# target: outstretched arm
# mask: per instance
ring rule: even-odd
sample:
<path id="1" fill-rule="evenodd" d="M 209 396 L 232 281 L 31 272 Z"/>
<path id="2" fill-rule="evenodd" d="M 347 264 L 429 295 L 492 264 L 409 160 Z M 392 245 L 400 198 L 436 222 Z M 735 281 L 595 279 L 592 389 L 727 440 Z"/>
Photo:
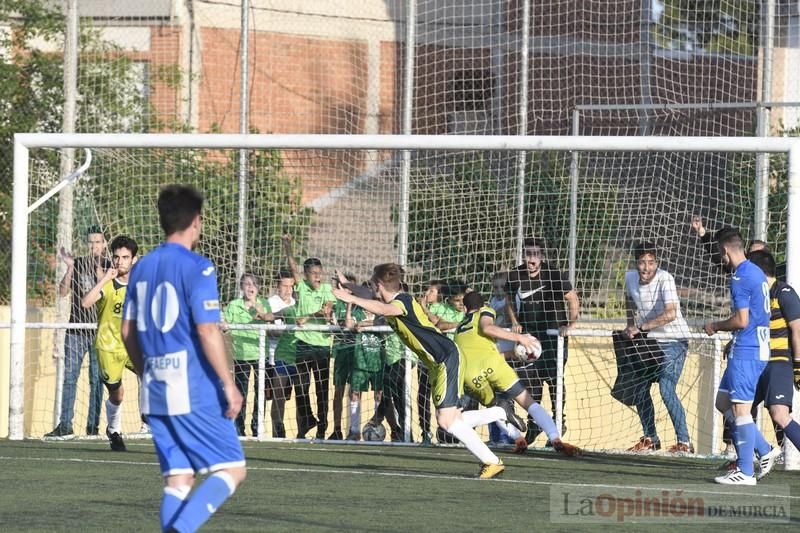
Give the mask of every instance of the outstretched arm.
<path id="1" fill-rule="evenodd" d="M 479 327 L 484 334 L 496 340 L 505 340 L 515 342 L 524 345 L 528 350 L 532 350 L 535 338 L 533 336 L 525 334 L 511 332 L 497 326 L 494 321 L 490 316 L 481 316 L 479 323 Z"/>
<path id="2" fill-rule="evenodd" d="M 292 246 L 292 237 L 288 234 L 284 234 L 281 239 L 283 244 L 285 254 L 287 258 L 287 262 L 293 277 L 296 284 L 302 282 L 302 274 L 294 258 Z"/>
<path id="3" fill-rule="evenodd" d="M 347 289 L 338 288 L 333 290 L 333 293 L 336 298 L 346 303 L 351 303 L 360 307 L 367 311 L 380 316 L 400 316 L 403 311 L 394 305 L 378 301 L 361 298 L 354 295 Z"/>

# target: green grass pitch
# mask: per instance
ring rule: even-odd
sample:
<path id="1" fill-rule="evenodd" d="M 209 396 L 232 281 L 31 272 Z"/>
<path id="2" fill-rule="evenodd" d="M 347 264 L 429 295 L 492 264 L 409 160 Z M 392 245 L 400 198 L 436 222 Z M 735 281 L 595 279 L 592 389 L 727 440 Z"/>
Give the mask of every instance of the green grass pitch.
<path id="1" fill-rule="evenodd" d="M 789 503 L 792 518 L 789 524 L 768 527 L 768 531 L 797 531 L 800 526 L 800 472 L 787 472 L 780 466 L 756 487 L 722 487 L 711 482 L 720 462 L 700 459 L 598 454 L 569 459 L 544 450 L 519 456 L 499 452 L 507 467 L 501 479 L 485 481 L 473 479 L 479 467 L 465 449 L 442 447 L 359 446 L 322 443 L 249 443 L 244 443 L 248 462 L 248 479 L 206 526 L 207 531 L 535 531 L 563 531 L 612 530 L 607 526 L 550 523 L 550 489 L 572 483 L 609 488 L 658 487 L 680 484 L 705 485 L 710 493 L 769 494 L 778 487 L 789 487 L 790 496 L 776 499 Z M 0 441 L 0 531 L 157 531 L 161 480 L 152 444 L 146 440 L 128 442 L 128 453 L 111 453 L 105 441 L 25 442 Z M 759 525 L 733 523 L 728 527 L 684 523 L 614 526 L 614 530 L 680 531 L 684 530 L 755 531 Z"/>

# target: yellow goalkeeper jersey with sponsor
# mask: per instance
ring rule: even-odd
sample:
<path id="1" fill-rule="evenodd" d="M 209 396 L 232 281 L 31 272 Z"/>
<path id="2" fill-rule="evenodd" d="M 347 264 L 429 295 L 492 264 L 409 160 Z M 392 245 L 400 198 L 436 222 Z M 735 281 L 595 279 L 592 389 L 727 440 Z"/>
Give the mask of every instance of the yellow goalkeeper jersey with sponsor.
<path id="1" fill-rule="evenodd" d="M 496 317 L 495 309 L 485 306 L 476 311 L 467 314 L 461 322 L 456 328 L 455 341 L 464 356 L 468 358 L 472 355 L 473 357 L 485 354 L 495 354 L 500 355 L 496 345 L 496 341 L 482 332 L 480 328 L 480 319 L 484 316 L 488 316 L 494 321 Z"/>
<path id="2" fill-rule="evenodd" d="M 98 328 L 94 347 L 99 351 L 112 352 L 126 352 L 121 335 L 122 312 L 126 294 L 127 284 L 121 283 L 115 279 L 107 282 L 101 290 L 100 298 L 97 302 Z"/>

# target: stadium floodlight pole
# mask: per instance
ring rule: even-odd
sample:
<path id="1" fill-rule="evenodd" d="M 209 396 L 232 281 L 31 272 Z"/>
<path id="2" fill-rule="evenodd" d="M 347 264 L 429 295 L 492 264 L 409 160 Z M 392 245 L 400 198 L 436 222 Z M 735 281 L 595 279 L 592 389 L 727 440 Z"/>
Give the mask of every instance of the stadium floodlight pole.
<path id="1" fill-rule="evenodd" d="M 247 149 L 240 149 L 238 153 L 238 214 L 236 272 L 236 281 L 241 280 L 245 270 L 245 263 L 247 231 L 246 224 L 248 189 L 247 179 L 249 170 Z M 241 53 L 240 62 L 241 73 L 240 86 L 240 134 L 245 135 L 249 133 L 248 122 L 248 92 L 249 64 L 249 0 L 242 0 L 241 11 L 240 38 L 240 49 Z M 255 396 L 256 411 L 263 414 L 264 392 L 263 382 L 265 369 L 263 364 L 264 352 L 260 349 L 259 354 L 258 377 L 259 386 Z M 262 423 L 260 419 L 259 423 L 259 433 L 262 434 Z M 259 348 L 261 340 L 259 336 Z M 263 416 L 259 417 L 263 420 Z"/>
<path id="2" fill-rule="evenodd" d="M 773 55 L 775 4 L 775 0 L 768 0 L 761 3 L 762 14 L 761 37 L 761 46 L 762 50 L 761 59 L 761 93 L 757 110 L 757 136 L 766 138 L 769 134 L 770 108 L 763 103 L 771 101 L 773 77 Z M 769 182 L 769 153 L 759 152 L 756 156 L 753 238 L 765 241 L 767 240 Z"/>
<path id="3" fill-rule="evenodd" d="M 62 131 L 66 133 L 75 133 L 77 98 L 78 56 L 80 25 L 77 0 L 68 0 L 65 4 L 65 37 L 63 57 L 63 78 L 64 104 L 62 113 Z M 72 250 L 73 240 L 73 187 L 67 186 L 59 197 L 59 206 L 56 236 L 56 249 Z M 56 371 L 56 392 L 54 400 L 54 425 L 60 424 L 60 418 L 65 370 L 65 331 L 58 330 L 53 336 Z M 73 170 L 75 154 L 73 148 L 67 147 L 61 150 L 60 161 L 60 175 L 65 176 Z M 59 317 L 69 314 L 73 295 L 60 296 L 57 292 L 56 297 L 56 312 Z M 56 279 L 61 279 L 66 272 L 66 265 L 61 261 L 56 261 Z"/>
<path id="4" fill-rule="evenodd" d="M 416 22 L 417 11 L 416 0 L 408 0 L 406 4 L 405 61 L 403 75 L 404 93 L 402 117 L 402 131 L 404 135 L 410 136 L 412 132 L 414 85 Z M 402 267 L 406 266 L 408 258 L 408 241 L 410 196 L 411 152 L 408 148 L 402 151 L 400 199 L 398 227 L 398 262 Z M 405 414 L 404 421 L 404 441 L 411 442 L 411 399 L 412 363 L 411 358 L 407 356 L 405 360 L 404 379 Z"/>
<path id="5" fill-rule="evenodd" d="M 568 259 L 568 272 L 570 283 L 575 287 L 576 279 L 577 235 L 578 197 L 579 165 L 580 152 L 576 151 L 571 152 L 570 173 L 570 221 Z M 573 112 L 573 121 L 572 125 L 573 135 L 578 135 L 580 131 L 579 121 L 580 119 L 580 110 L 576 109 Z"/>
<path id="6" fill-rule="evenodd" d="M 519 79 L 518 97 L 519 101 L 518 118 L 518 136 L 527 136 L 528 118 L 529 53 L 530 45 L 530 0 L 524 0 L 522 14 L 522 29 L 520 59 L 520 63 L 518 67 Z M 525 192 L 525 179 L 526 153 L 523 149 L 517 155 L 517 229 L 516 252 L 515 257 L 517 265 L 521 263 L 524 238 Z"/>
<path id="7" fill-rule="evenodd" d="M 238 234 L 236 268 L 236 276 L 239 280 L 244 272 L 246 245 L 246 211 L 247 199 L 248 149 L 239 149 L 238 196 Z M 249 42 L 248 31 L 249 0 L 242 0 L 241 15 L 240 43 L 241 53 L 240 107 L 240 134 L 245 135 L 249 133 L 248 122 L 248 91 L 249 65 L 248 46 Z"/>

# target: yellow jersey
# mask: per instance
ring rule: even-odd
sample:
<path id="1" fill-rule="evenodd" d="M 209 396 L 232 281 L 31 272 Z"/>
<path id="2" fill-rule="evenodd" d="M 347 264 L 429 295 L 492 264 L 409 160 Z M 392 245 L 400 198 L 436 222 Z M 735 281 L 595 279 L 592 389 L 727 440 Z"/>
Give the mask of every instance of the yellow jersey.
<path id="1" fill-rule="evenodd" d="M 455 341 L 458 346 L 467 359 L 472 355 L 495 354 L 500 355 L 496 345 L 496 341 L 482 332 L 480 328 L 480 319 L 484 316 L 488 316 L 494 321 L 496 317 L 496 312 L 491 307 L 485 306 L 475 312 L 467 313 L 461 323 L 457 326 L 455 336 Z"/>
<path id="2" fill-rule="evenodd" d="M 95 346 L 98 351 L 126 353 L 121 334 L 122 311 L 125 299 L 127 285 L 113 279 L 106 283 L 101 290 L 100 298 L 97 302 L 98 325 Z"/>
<path id="3" fill-rule="evenodd" d="M 406 293 L 398 293 L 390 303 L 402 311 L 402 315 L 391 317 L 386 317 L 387 324 L 395 331 L 400 339 L 430 368 L 444 361 L 452 353 L 458 354 L 458 350 L 454 342 L 439 331 L 430 321 L 419 303 L 410 295 Z"/>

